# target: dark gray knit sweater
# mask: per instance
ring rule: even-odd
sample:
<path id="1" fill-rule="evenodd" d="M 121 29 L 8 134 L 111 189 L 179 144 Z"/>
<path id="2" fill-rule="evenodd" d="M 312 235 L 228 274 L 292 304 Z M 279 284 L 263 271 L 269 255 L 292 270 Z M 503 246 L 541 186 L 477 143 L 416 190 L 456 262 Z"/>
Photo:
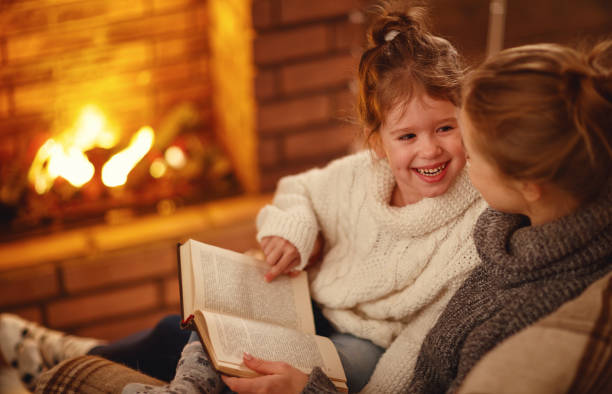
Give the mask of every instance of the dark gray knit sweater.
<path id="1" fill-rule="evenodd" d="M 477 223 L 474 238 L 482 261 L 453 297 L 422 345 L 415 368 L 415 372 L 408 393 L 434 393 L 455 392 L 476 362 L 503 340 L 554 311 L 564 303 L 578 296 L 587 287 L 612 269 L 612 186 L 595 202 L 568 216 L 540 226 L 528 226 L 528 220 L 524 216 L 504 214 L 490 209 L 482 214 Z"/>

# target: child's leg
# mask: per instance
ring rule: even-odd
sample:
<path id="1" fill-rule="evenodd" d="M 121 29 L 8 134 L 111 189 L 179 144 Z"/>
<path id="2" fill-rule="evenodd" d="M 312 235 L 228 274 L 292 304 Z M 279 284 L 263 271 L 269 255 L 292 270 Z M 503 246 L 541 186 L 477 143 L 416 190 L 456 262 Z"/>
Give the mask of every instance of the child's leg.
<path id="1" fill-rule="evenodd" d="M 181 319 L 179 315 L 170 315 L 162 319 L 153 329 L 137 333 L 110 344 L 96 347 L 91 349 L 87 354 L 99 356 L 112 361 L 118 362 L 157 379 L 168 382 L 173 379 L 181 353 L 191 332 L 180 328 Z"/>
<path id="2" fill-rule="evenodd" d="M 0 353 L 5 362 L 18 370 L 19 374 L 26 385 L 34 383 L 40 373 L 66 359 L 87 354 L 95 355 L 124 364 L 160 380 L 169 381 L 173 378 L 181 352 L 189 336 L 190 332 L 180 329 L 180 316 L 176 315 L 169 316 L 161 320 L 154 329 L 144 331 L 110 344 L 94 339 L 77 337 L 43 327 L 14 315 L 2 314 L 0 318 Z"/>
<path id="3" fill-rule="evenodd" d="M 81 338 L 43 327 L 35 323 L 27 321 L 15 315 L 7 314 L 0 314 L 0 346 L 1 358 L 9 365 L 17 369 L 19 375 L 26 386 L 31 387 L 43 371 L 65 359 L 86 354 L 90 349 L 103 343 L 103 341 L 89 338 Z"/>
<path id="4" fill-rule="evenodd" d="M 359 338 L 350 334 L 342 333 L 332 333 L 329 337 L 334 344 L 339 354 L 347 379 L 348 388 L 351 393 L 358 392 L 366 385 L 374 370 L 380 357 L 384 354 L 385 349 L 376 345 L 370 341 L 365 339 Z"/>
<path id="5" fill-rule="evenodd" d="M 211 363 L 198 338 L 197 334 L 194 332 L 190 336 L 189 341 L 182 351 L 181 357 L 176 369 L 176 375 L 169 385 L 159 387 L 137 383 L 128 384 L 123 390 L 121 394 L 152 394 L 175 393 L 204 393 L 209 394 L 220 393 L 224 386 L 219 375 L 213 368 Z"/>

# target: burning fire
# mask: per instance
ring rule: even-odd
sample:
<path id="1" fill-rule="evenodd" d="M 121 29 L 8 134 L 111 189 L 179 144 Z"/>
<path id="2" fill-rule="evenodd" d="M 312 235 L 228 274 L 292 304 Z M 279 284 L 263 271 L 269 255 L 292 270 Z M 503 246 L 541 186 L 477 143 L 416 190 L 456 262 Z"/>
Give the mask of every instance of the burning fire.
<path id="1" fill-rule="evenodd" d="M 75 187 L 81 187 L 92 179 L 95 172 L 94 166 L 88 159 L 85 152 L 97 147 L 105 149 L 113 148 L 119 141 L 120 133 L 108 123 L 103 113 L 95 106 L 89 105 L 84 107 L 74 126 L 55 137 L 47 140 L 39 149 L 30 168 L 28 175 L 29 180 L 38 194 L 43 194 L 49 191 L 57 177 L 62 177 Z M 152 147 L 154 136 L 153 130 L 148 126 L 140 129 L 132 138 L 128 147 L 114 155 L 105 163 L 102 169 L 102 182 L 109 187 L 114 187 L 122 185 L 126 182 L 128 174 Z"/>
<path id="2" fill-rule="evenodd" d="M 61 176 L 75 187 L 80 187 L 89 181 L 92 177 L 94 173 L 94 167 L 88 160 L 82 151 L 77 148 L 73 147 L 66 148 L 62 143 L 58 142 L 53 139 L 48 139 L 39 150 L 30 170 L 30 179 L 33 183 L 38 193 L 42 194 L 49 190 L 57 176 Z"/>
<path id="3" fill-rule="evenodd" d="M 132 138 L 129 146 L 120 152 L 114 155 L 106 162 L 102 168 L 102 180 L 105 185 L 109 187 L 114 187 L 126 184 L 127 176 L 134 166 L 143 158 L 153 145 L 154 137 L 154 133 L 151 127 L 146 126 L 141 128 Z"/>

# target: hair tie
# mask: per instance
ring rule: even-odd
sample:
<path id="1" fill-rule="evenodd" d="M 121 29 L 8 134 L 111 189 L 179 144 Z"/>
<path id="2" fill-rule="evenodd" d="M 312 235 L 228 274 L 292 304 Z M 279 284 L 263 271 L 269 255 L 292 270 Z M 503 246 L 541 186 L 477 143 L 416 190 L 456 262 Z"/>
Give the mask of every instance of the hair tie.
<path id="1" fill-rule="evenodd" d="M 391 31 L 387 32 L 384 38 L 385 42 L 389 42 L 393 40 L 400 32 L 397 30 L 389 30 Z"/>

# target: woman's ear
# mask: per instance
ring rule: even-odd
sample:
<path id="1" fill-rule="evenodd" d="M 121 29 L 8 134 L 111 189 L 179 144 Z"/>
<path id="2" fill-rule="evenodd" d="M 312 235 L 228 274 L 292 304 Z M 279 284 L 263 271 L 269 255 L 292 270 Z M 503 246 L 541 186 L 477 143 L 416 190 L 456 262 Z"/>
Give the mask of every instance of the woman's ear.
<path id="1" fill-rule="evenodd" d="M 533 203 L 539 201 L 542 197 L 543 192 L 542 187 L 540 184 L 530 181 L 519 181 L 518 190 L 522 195 L 526 202 Z"/>

